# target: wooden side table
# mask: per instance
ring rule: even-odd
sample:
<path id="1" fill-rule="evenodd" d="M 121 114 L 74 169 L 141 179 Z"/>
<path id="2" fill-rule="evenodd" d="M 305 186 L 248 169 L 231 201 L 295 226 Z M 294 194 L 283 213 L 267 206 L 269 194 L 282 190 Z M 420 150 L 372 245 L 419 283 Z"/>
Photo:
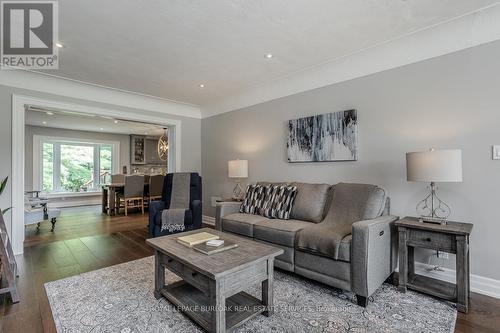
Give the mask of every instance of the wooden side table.
<path id="1" fill-rule="evenodd" d="M 461 312 L 467 313 L 469 300 L 470 288 L 469 253 L 469 239 L 473 226 L 473 224 L 448 221 L 446 225 L 435 224 L 419 222 L 417 218 L 413 217 L 406 217 L 395 222 L 395 224 L 398 228 L 399 238 L 399 280 L 398 289 L 402 292 L 406 292 L 407 288 L 432 295 L 456 303 L 457 310 Z M 414 252 L 415 247 L 424 248 L 456 254 L 456 284 L 452 284 L 447 282 L 416 274 L 415 275 Z"/>

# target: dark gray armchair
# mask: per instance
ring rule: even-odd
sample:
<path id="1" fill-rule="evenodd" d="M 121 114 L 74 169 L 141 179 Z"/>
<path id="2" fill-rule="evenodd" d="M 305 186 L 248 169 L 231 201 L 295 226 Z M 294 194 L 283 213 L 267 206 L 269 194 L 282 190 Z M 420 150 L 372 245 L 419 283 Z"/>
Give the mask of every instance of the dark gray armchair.
<path id="1" fill-rule="evenodd" d="M 162 224 L 162 213 L 164 209 L 169 209 L 172 197 L 173 187 L 173 173 L 165 175 L 162 195 L 162 199 L 159 201 L 154 201 L 150 203 L 149 214 L 149 233 L 151 237 L 155 237 L 162 236 L 174 233 L 167 230 L 161 230 Z M 190 197 L 189 210 L 186 210 L 184 221 L 184 231 L 193 230 L 201 228 L 202 222 L 202 178 L 196 173 L 191 173 L 190 176 L 189 193 Z"/>

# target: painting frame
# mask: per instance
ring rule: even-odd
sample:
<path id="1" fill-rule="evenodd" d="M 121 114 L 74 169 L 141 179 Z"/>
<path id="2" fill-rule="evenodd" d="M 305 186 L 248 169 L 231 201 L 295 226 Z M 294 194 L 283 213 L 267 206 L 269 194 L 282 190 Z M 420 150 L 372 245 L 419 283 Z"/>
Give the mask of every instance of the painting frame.
<path id="1" fill-rule="evenodd" d="M 356 161 L 358 161 L 358 119 L 357 110 L 351 108 L 350 110 L 340 111 L 316 115 L 288 120 L 287 147 L 287 162 L 292 163 Z"/>

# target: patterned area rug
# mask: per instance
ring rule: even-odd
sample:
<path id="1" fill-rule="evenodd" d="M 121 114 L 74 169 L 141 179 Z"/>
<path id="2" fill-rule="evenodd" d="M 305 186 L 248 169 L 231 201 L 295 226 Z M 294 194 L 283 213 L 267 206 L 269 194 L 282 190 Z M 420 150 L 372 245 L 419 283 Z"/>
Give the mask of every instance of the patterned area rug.
<path id="1" fill-rule="evenodd" d="M 377 291 L 366 309 L 356 306 L 354 294 L 335 289 L 294 275 L 275 271 L 275 314 L 269 318 L 262 315 L 256 317 L 237 329 L 236 332 L 430 332 L 453 332 L 457 313 L 452 305 L 415 292 L 399 293 L 394 286 L 385 284 Z M 153 257 L 138 260 L 47 283 L 45 286 L 58 332 L 119 332 L 123 333 L 136 332 L 203 332 L 200 328 L 165 300 L 156 300 L 153 295 L 154 284 Z M 260 299 L 260 285 L 246 290 Z M 172 282 L 179 279 L 172 273 L 167 271 L 167 281 Z"/>

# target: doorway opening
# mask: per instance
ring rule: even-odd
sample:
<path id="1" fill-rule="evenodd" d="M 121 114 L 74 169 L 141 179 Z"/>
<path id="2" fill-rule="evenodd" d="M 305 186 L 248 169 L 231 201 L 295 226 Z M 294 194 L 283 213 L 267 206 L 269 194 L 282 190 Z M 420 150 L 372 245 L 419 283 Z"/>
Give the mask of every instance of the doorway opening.
<path id="1" fill-rule="evenodd" d="M 105 233 L 147 226 L 147 209 L 149 197 L 149 182 L 151 178 L 158 182 L 160 176 L 180 169 L 180 121 L 141 115 L 121 111 L 95 108 L 74 104 L 66 104 L 24 96 L 14 96 L 13 103 L 13 153 L 13 210 L 11 228 L 14 250 L 16 254 L 22 253 L 24 246 Z M 137 200 L 141 205 L 130 205 L 124 212 L 125 204 L 118 187 L 123 191 L 131 176 L 142 178 L 143 200 Z M 110 198 L 109 186 L 114 182 L 117 187 Z"/>

